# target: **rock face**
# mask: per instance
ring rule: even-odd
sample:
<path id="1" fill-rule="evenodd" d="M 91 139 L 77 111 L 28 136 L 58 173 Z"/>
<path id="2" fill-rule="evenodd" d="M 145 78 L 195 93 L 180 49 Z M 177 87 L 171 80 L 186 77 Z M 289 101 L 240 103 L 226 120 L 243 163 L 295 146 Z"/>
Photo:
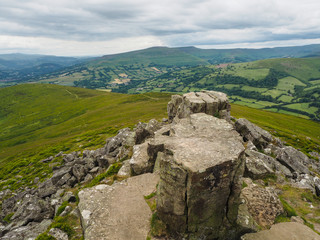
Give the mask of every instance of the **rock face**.
<path id="1" fill-rule="evenodd" d="M 134 239 L 146 239 L 148 233 L 150 229 L 150 220 L 152 213 L 144 198 L 156 190 L 156 186 L 159 180 L 159 175 L 148 173 L 146 174 L 140 175 L 112 185 L 98 185 L 92 188 L 83 190 L 79 192 L 79 196 L 80 200 L 79 205 L 84 233 L 85 240 L 108 239 L 112 240 L 115 239 L 121 240 Z"/>
<path id="2" fill-rule="evenodd" d="M 222 118 L 229 120 L 230 118 L 230 105 L 226 94 L 220 92 L 210 91 L 205 91 L 201 92 L 193 92 L 187 93 L 182 96 L 177 95 L 173 95 L 171 100 L 168 104 L 167 110 L 168 112 L 168 118 L 171 122 L 175 117 L 180 118 L 184 118 L 194 113 L 205 113 L 209 115 L 215 116 L 219 116 Z"/>
<path id="3" fill-rule="evenodd" d="M 311 230 L 311 229 L 304 225 L 299 223 L 293 222 L 287 222 L 283 223 L 280 223 L 272 226 L 270 230 L 266 230 L 256 233 L 247 234 L 241 237 L 241 240 L 276 240 L 274 239 L 281 240 L 291 240 L 295 239 L 312 240 L 320 240 L 320 236 Z"/>
<path id="4" fill-rule="evenodd" d="M 233 130 L 233 126 L 226 121 L 203 113 L 192 114 L 187 118 L 178 120 L 176 124 L 171 127 L 169 136 L 161 135 L 156 135 L 154 141 L 150 145 L 164 145 L 163 151 L 158 154 L 157 162 L 159 162 L 160 178 L 157 195 L 157 210 L 160 218 L 167 224 L 171 231 L 181 234 L 188 232 L 189 236 L 201 239 L 205 237 L 212 239 L 218 238 L 223 239 L 230 239 L 234 233 L 229 231 L 231 226 L 234 227 L 237 215 L 239 196 L 241 188 L 240 177 L 243 173 L 244 153 L 244 149 L 241 138 L 237 132 Z"/>

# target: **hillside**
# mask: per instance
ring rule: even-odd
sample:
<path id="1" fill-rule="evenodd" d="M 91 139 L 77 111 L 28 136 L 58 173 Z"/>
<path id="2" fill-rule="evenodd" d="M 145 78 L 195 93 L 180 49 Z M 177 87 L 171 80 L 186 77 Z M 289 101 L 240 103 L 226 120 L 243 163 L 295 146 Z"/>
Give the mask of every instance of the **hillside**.
<path id="1" fill-rule="evenodd" d="M 86 63 L 65 69 L 36 78 L 33 80 L 49 83 L 49 82 L 63 85 L 84 87 L 91 88 L 108 88 L 115 89 L 122 84 L 126 84 L 131 81 L 143 81 L 151 79 L 163 74 L 193 66 L 213 64 L 246 62 L 270 58 L 298 57 L 319 56 L 320 52 L 320 45 L 308 45 L 310 46 L 255 49 L 199 49 L 194 47 L 180 48 L 157 47 L 136 51 L 119 54 L 109 55 L 94 59 Z"/>
<path id="2" fill-rule="evenodd" d="M 195 111 L 201 109 L 201 103 L 194 97 L 195 93 L 188 94 L 189 100 L 174 101 L 166 107 L 171 95 L 163 93 L 149 93 L 130 95 L 54 85 L 40 84 L 27 84 L 0 89 L 0 96 L 4 101 L 0 108 L 0 222 L 0 237 L 25 240 L 25 234 L 33 238 L 41 233 L 37 240 L 47 239 L 58 231 L 69 239 L 98 239 L 104 234 L 111 239 L 126 239 L 133 234 L 158 237 L 169 234 L 168 228 L 182 230 L 173 223 L 185 218 L 163 217 L 168 205 L 160 204 L 178 200 L 181 209 L 185 209 L 185 195 L 189 197 L 192 211 L 181 211 L 192 215 L 194 224 L 204 217 L 198 211 L 209 207 L 218 213 L 210 212 L 212 221 L 200 221 L 199 226 L 210 224 L 222 228 L 234 229 L 234 225 L 213 221 L 218 216 L 224 219 L 227 200 L 231 216 L 249 216 L 250 221 L 236 222 L 244 231 L 237 228 L 240 235 L 249 232 L 268 228 L 274 223 L 292 221 L 292 216 L 319 233 L 320 225 L 318 220 L 320 205 L 317 177 L 320 167 L 315 152 L 320 153 L 320 123 L 296 117 L 233 104 L 231 108 L 231 115 L 237 118 L 247 118 L 258 126 L 254 126 L 245 119 L 239 119 L 229 123 L 212 115 L 230 118 L 230 107 L 225 96 L 217 93 L 219 104 L 211 104 L 218 112 L 192 114 L 187 120 L 185 114 L 193 113 L 185 109 L 192 106 Z M 159 164 L 161 179 L 170 179 L 158 182 L 160 177 L 152 173 L 154 162 L 150 171 L 149 163 L 159 158 L 164 163 Z M 213 231 L 221 239 L 236 239 L 233 231 L 221 232 Z M 241 198 L 246 197 L 247 211 L 238 210 L 238 198 L 241 190 Z M 175 124 L 157 122 L 151 118 L 160 119 L 168 116 L 169 120 L 179 114 Z M 184 188 L 187 182 L 183 177 L 184 171 L 193 177 L 189 184 Z M 317 235 L 301 223 L 301 230 Z M 200 182 L 202 191 L 207 191 L 205 195 L 198 194 Z M 304 152 L 307 156 L 295 149 L 285 146 L 290 145 Z M 199 93 L 208 100 L 209 93 Z M 156 186 L 163 192 L 159 195 L 155 190 Z M 283 142 L 272 137 L 270 133 L 280 138 Z M 165 227 L 161 221 L 172 223 Z M 208 234 L 206 226 L 200 230 Z M 184 108 L 174 104 L 185 104 Z M 166 201 L 155 201 L 160 197 Z M 206 111 L 210 110 L 207 100 Z M 136 125 L 139 121 L 148 122 Z M 246 142 L 253 136 L 252 142 Z M 114 221 L 122 224 L 113 225 Z M 230 180 L 231 186 L 225 183 Z M 208 170 L 202 171 L 205 166 Z"/>
<path id="3" fill-rule="evenodd" d="M 165 73 L 152 79 L 145 81 L 132 81 L 125 85 L 120 85 L 118 89 L 113 89 L 113 91 L 128 93 L 141 93 L 153 91 L 158 92 L 182 92 L 195 91 L 203 89 L 221 91 L 227 93 L 233 102 L 239 104 L 257 108 L 300 116 L 316 120 L 320 119 L 319 111 L 320 67 L 320 58 L 287 58 L 285 59 L 270 59 L 244 63 L 198 66 Z"/>
<path id="4" fill-rule="evenodd" d="M 0 89 L 0 97 L 2 101 L 0 108 L 0 177 L 1 181 L 0 188 L 8 184 L 7 179 L 13 189 L 27 183 L 36 175 L 44 178 L 51 172 L 40 160 L 63 151 L 68 152 L 96 148 L 103 145 L 106 137 L 113 135 L 120 129 L 128 126 L 131 127 L 141 121 L 147 121 L 152 118 L 160 119 L 166 116 L 166 105 L 171 95 L 162 93 L 149 93 L 138 95 L 129 95 L 113 93 L 108 93 L 100 91 L 54 85 L 38 84 L 28 84 Z M 320 139 L 320 124 L 297 117 L 254 109 L 234 104 L 232 108 L 232 114 L 236 117 L 245 117 L 251 121 L 265 128 L 306 153 L 313 151 L 319 151 Z M 18 181 L 16 175 L 23 175 L 23 179 Z M 31 161 L 36 165 L 32 168 L 28 167 Z"/>

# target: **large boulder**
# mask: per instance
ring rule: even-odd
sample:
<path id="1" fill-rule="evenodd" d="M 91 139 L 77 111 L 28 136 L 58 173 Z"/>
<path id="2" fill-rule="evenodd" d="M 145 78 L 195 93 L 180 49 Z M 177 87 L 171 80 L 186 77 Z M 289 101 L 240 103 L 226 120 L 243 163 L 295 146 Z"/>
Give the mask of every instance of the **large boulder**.
<path id="1" fill-rule="evenodd" d="M 241 240 L 292 240 L 296 239 L 307 240 L 320 240 L 320 236 L 311 229 L 308 227 L 300 223 L 294 222 L 283 222 L 285 223 L 280 223 L 272 226 L 271 229 L 262 231 L 257 233 L 250 233 L 245 235 L 241 237 Z"/>
<path id="2" fill-rule="evenodd" d="M 235 127 L 237 131 L 238 131 L 245 141 L 251 141 L 257 148 L 262 149 L 266 147 L 273 139 L 272 135 L 268 132 L 257 126 L 246 119 L 242 118 L 239 118 L 235 123 Z"/>
<path id="3" fill-rule="evenodd" d="M 149 231 L 150 231 L 150 220 L 152 213 L 143 196 L 149 195 L 156 190 L 156 186 L 159 180 L 159 176 L 157 175 L 148 173 L 126 179 L 127 180 L 111 185 L 98 185 L 92 188 L 85 189 L 79 192 L 79 208 L 81 215 L 84 237 L 87 240 L 105 239 L 110 240 L 116 239 L 120 240 L 135 239 L 146 239 Z"/>
<path id="4" fill-rule="evenodd" d="M 158 152 L 157 162 L 159 162 L 160 180 L 157 195 L 157 209 L 159 217 L 166 223 L 170 230 L 182 235 L 188 232 L 190 237 L 201 238 L 205 236 L 209 239 L 231 239 L 236 238 L 236 233 L 229 230 L 235 226 L 236 222 L 241 186 L 240 177 L 243 173 L 244 153 L 244 148 L 241 138 L 237 132 L 233 130 L 233 126 L 226 121 L 203 113 L 193 114 L 186 118 L 178 120 L 176 124 L 171 127 L 169 134 L 161 135 L 156 134 L 155 139 L 150 143 L 159 146 L 163 144 L 162 152 Z"/>
<path id="5" fill-rule="evenodd" d="M 169 121 L 172 121 L 175 117 L 179 118 L 183 118 L 187 117 L 191 114 L 196 113 L 205 113 L 209 115 L 215 116 L 219 116 L 225 119 L 230 120 L 230 105 L 226 94 L 220 92 L 210 91 L 203 91 L 201 92 L 193 92 L 187 93 L 182 96 L 177 95 L 173 95 L 170 102 L 168 104 L 167 108 Z"/>
<path id="6" fill-rule="evenodd" d="M 296 172 L 300 174 L 310 174 L 310 172 L 307 166 L 308 166 L 309 162 L 309 158 L 304 154 L 296 149 L 290 146 L 287 146 L 282 148 L 278 148 L 276 152 L 276 158 L 279 162 L 285 166 L 292 172 Z"/>

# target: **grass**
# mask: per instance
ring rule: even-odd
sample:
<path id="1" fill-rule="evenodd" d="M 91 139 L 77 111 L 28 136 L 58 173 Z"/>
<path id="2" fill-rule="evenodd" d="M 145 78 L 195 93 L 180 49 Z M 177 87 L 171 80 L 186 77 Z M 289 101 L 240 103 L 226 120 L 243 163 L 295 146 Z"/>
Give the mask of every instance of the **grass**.
<path id="1" fill-rule="evenodd" d="M 9 185 L 11 189 L 16 189 L 25 184 L 29 184 L 37 176 L 43 179 L 49 176 L 52 171 L 49 164 L 40 163 L 40 160 L 56 154 L 61 151 L 65 152 L 79 151 L 101 147 L 105 144 L 105 139 L 116 134 L 118 130 L 127 127 L 131 127 L 141 121 L 147 122 L 152 118 L 160 119 L 166 116 L 166 105 L 170 98 L 170 94 L 158 94 L 128 95 L 104 92 L 78 88 L 41 84 L 26 84 L 0 89 L 0 97 L 2 101 L 0 108 L 0 158 L 0 188 Z M 20 179 L 16 177 L 18 175 L 24 176 Z M 60 158 L 53 161 L 60 162 Z"/>

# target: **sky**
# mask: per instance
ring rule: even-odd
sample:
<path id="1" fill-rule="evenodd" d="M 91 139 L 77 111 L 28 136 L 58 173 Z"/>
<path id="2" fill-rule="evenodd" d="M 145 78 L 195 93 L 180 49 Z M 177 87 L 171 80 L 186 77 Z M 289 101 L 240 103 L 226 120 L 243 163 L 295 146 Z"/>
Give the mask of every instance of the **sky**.
<path id="1" fill-rule="evenodd" d="M 285 46 L 294 46 L 320 43 L 320 0 L 153 0 L 54 0 L 0 0 L 0 54 L 10 53 L 44 54 L 66 56 L 96 56 L 131 51 L 156 46 L 166 46 L 171 47 L 194 46 L 201 48 L 255 48 Z"/>

